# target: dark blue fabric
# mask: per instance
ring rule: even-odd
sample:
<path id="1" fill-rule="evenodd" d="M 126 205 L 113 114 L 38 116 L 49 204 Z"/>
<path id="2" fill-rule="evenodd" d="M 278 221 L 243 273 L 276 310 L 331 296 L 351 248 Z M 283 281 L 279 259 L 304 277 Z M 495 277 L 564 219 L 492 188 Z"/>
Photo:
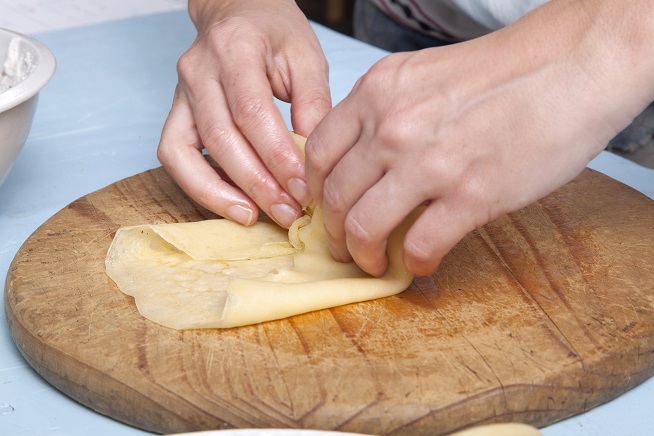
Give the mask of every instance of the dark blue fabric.
<path id="1" fill-rule="evenodd" d="M 354 33 L 355 38 L 391 52 L 398 52 L 411 51 L 450 44 L 451 42 L 418 32 L 402 25 L 391 18 L 368 0 L 357 0 L 355 4 L 353 21 Z"/>

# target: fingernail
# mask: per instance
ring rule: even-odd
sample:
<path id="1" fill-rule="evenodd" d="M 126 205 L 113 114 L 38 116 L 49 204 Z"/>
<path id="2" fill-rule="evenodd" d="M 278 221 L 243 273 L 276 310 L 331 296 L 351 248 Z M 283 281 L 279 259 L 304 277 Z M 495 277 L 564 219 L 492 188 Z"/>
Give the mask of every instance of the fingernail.
<path id="1" fill-rule="evenodd" d="M 228 218 L 241 224 L 247 226 L 251 225 L 254 217 L 254 212 L 249 208 L 245 207 L 241 205 L 231 205 L 227 210 L 227 214 Z"/>
<path id="2" fill-rule="evenodd" d="M 299 213 L 295 209 L 289 205 L 284 203 L 278 203 L 271 206 L 271 213 L 274 219 L 282 226 L 286 228 L 289 228 L 295 220 L 299 217 Z"/>
<path id="3" fill-rule="evenodd" d="M 304 207 L 308 205 L 311 201 L 311 197 L 307 183 L 303 180 L 299 178 L 290 178 L 287 184 L 287 188 L 290 194 Z"/>

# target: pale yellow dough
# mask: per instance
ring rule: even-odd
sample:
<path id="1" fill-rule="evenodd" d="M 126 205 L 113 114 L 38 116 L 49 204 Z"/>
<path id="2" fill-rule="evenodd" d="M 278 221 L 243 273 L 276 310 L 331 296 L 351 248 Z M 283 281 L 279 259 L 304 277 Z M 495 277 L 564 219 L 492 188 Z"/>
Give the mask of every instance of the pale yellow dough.
<path id="1" fill-rule="evenodd" d="M 283 318 L 316 310 L 393 295 L 406 289 L 414 277 L 403 265 L 401 248 L 403 236 L 408 226 L 408 221 L 392 235 L 389 241 L 389 268 L 382 278 L 375 278 L 366 274 L 353 263 L 340 263 L 333 260 L 329 253 L 320 211 L 316 209 L 312 218 L 306 216 L 296 222 L 289 233 L 273 224 L 262 222 L 246 227 L 221 219 L 190 223 L 133 226 L 119 229 L 109 249 L 106 259 L 106 272 L 123 292 L 134 297 L 140 314 L 153 321 L 175 329 L 235 327 Z"/>
<path id="2" fill-rule="evenodd" d="M 375 278 L 366 274 L 353 263 L 338 263 L 330 256 L 320 210 L 310 206 L 306 215 L 296 221 L 288 232 L 272 223 L 260 221 L 248 228 L 224 219 L 189 223 L 146 225 L 119 228 L 106 256 L 106 272 L 123 293 L 134 297 L 139 312 L 147 318 L 164 326 L 178 329 L 235 327 L 283 318 L 312 311 L 393 295 L 406 289 L 414 277 L 402 262 L 402 240 L 417 212 L 390 236 L 388 246 L 389 266 L 382 278 Z M 304 151 L 304 138 L 293 134 L 296 144 Z"/>

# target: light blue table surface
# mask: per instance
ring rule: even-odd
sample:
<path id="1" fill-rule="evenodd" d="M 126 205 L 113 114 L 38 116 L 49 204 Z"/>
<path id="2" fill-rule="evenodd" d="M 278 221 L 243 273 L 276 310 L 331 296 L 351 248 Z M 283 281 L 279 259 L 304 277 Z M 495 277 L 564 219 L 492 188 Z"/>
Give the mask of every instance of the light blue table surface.
<path id="1" fill-rule="evenodd" d="M 21 155 L 0 191 L 0 277 L 5 277 L 11 261 L 22 244 L 37 227 L 62 208 L 78 198 L 128 176 L 159 166 L 155 153 L 161 128 L 169 109 L 176 80 L 175 62 L 194 39 L 194 30 L 185 12 L 175 12 L 35 35 L 53 51 L 58 61 L 58 69 L 52 81 L 42 93 L 31 134 Z M 147 434 L 89 410 L 53 388 L 28 366 L 13 343 L 4 316 L 0 320 L 0 435 L 109 435 L 122 436 Z M 617 399 L 586 413 L 543 429 L 545 436 L 574 435 L 605 436 L 654 434 L 654 378 Z M 331 82 L 334 101 L 338 102 L 346 95 L 360 75 L 386 53 L 316 25 L 317 32 L 331 65 Z M 654 172 L 608 153 L 603 153 L 590 165 L 654 198 Z M 290 127 L 287 105 L 279 104 Z"/>

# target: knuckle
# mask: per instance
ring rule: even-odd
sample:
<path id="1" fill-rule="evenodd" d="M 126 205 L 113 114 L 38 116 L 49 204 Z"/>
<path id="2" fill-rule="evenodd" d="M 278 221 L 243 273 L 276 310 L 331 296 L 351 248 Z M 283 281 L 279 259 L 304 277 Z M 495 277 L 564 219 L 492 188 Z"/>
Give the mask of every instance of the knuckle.
<path id="1" fill-rule="evenodd" d="M 222 215 L 221 210 L 216 210 L 212 206 L 216 199 L 212 197 L 215 197 L 215 193 L 210 194 L 205 190 L 200 188 L 193 192 L 192 198 L 201 206 L 209 210 L 214 209 L 214 213 L 215 212 Z"/>
<path id="2" fill-rule="evenodd" d="M 376 128 L 376 137 L 380 140 L 383 145 L 383 149 L 388 149 L 391 153 L 396 153 L 399 151 L 403 153 L 407 149 L 406 145 L 410 138 L 414 133 L 406 127 L 406 123 L 401 122 L 402 116 L 394 112 L 386 114 Z"/>
<path id="3" fill-rule="evenodd" d="M 459 186 L 460 196 L 465 199 L 465 203 L 481 205 L 487 197 L 484 187 L 485 184 L 482 179 L 474 174 L 470 174 L 460 181 Z"/>
<path id="4" fill-rule="evenodd" d="M 174 130 L 167 121 L 163 129 L 161 138 L 156 151 L 157 158 L 166 168 L 174 165 L 181 160 L 183 154 L 190 150 L 201 150 L 202 146 L 200 143 L 197 131 L 194 129 L 180 129 Z"/>
<path id="5" fill-rule="evenodd" d="M 374 92 L 388 91 L 388 86 L 389 80 L 392 80 L 398 64 L 397 60 L 397 56 L 389 55 L 375 63 L 357 82 L 355 86 Z"/>
<path id="6" fill-rule="evenodd" d="M 261 204 L 259 200 L 270 194 L 271 192 L 275 192 L 278 185 L 273 177 L 269 174 L 264 173 L 260 171 L 255 171 L 249 174 L 243 185 L 244 191 L 255 200 L 258 204 Z"/>
<path id="7" fill-rule="evenodd" d="M 262 159 L 267 168 L 268 168 L 274 173 L 279 169 L 284 167 L 286 165 L 291 161 L 291 157 L 287 151 L 282 148 L 282 146 L 275 146 L 266 150 L 266 153 L 262 153 Z"/>
<path id="8" fill-rule="evenodd" d="M 179 76 L 189 80 L 198 75 L 198 69 L 210 62 L 216 67 L 220 69 L 222 65 L 230 66 L 230 59 L 245 58 L 254 56 L 267 46 L 267 41 L 259 28 L 243 17 L 233 16 L 212 25 L 202 34 L 200 34 L 191 47 L 181 55 L 177 62 L 177 71 Z"/>
<path id="9" fill-rule="evenodd" d="M 177 75 L 187 80 L 191 80 L 195 76 L 197 75 L 198 58 L 197 54 L 198 48 L 194 45 L 183 53 L 182 54 L 177 61 L 176 67 L 177 69 Z"/>
<path id="10" fill-rule="evenodd" d="M 179 77 L 187 78 L 193 76 L 194 66 L 194 59 L 191 49 L 181 55 L 177 62 L 176 66 L 177 72 Z"/>
<path id="11" fill-rule="evenodd" d="M 200 129 L 202 133 L 202 141 L 205 148 L 218 160 L 219 157 L 226 147 L 223 145 L 230 143 L 232 135 L 229 132 L 222 124 L 216 123 L 212 123 L 205 126 L 201 126 Z"/>
<path id="12" fill-rule="evenodd" d="M 461 178 L 462 170 L 458 161 L 443 153 L 433 154 L 419 150 L 412 161 L 414 164 L 414 174 L 420 174 L 427 178 L 428 182 L 415 187 L 421 194 L 428 198 L 438 198 L 454 194 L 459 188 L 462 179 Z"/>
<path id="13" fill-rule="evenodd" d="M 470 231 L 483 225 L 499 215 L 492 211 L 499 206 L 499 202 L 493 201 L 489 187 L 491 182 L 486 175 L 485 171 L 470 169 L 458 180 L 457 190 L 455 194 L 460 204 L 465 206 L 469 212 L 468 216 L 469 224 L 466 230 Z"/>
<path id="14" fill-rule="evenodd" d="M 369 232 L 366 226 L 362 225 L 355 217 L 350 214 L 346 218 L 344 225 L 345 232 L 350 240 L 359 246 L 366 247 L 370 247 L 378 242 L 376 236 Z"/>
<path id="15" fill-rule="evenodd" d="M 191 94 L 200 93 L 203 88 L 202 84 L 206 77 L 205 67 L 202 55 L 197 47 L 193 46 L 181 55 L 177 61 L 176 66 L 177 75 L 180 83 L 186 87 L 186 91 Z"/>
<path id="16" fill-rule="evenodd" d="M 165 143 L 161 143 L 157 149 L 157 157 L 160 163 L 165 167 L 166 167 L 173 161 L 172 156 L 171 149 Z"/>
<path id="17" fill-rule="evenodd" d="M 243 93 L 240 93 L 233 98 L 232 111 L 232 115 L 236 124 L 245 130 L 260 122 L 263 118 L 262 116 L 265 108 L 263 100 L 257 96 L 247 95 Z"/>
<path id="18" fill-rule="evenodd" d="M 311 107 L 324 113 L 328 112 L 332 107 L 332 101 L 329 95 L 320 89 L 316 89 L 309 92 L 304 96 L 304 101 Z"/>
<path id="19" fill-rule="evenodd" d="M 327 173 L 328 164 L 326 156 L 326 149 L 323 144 L 322 137 L 317 135 L 312 135 L 307 141 L 305 145 L 305 154 L 306 164 L 308 168 L 322 178 L 326 177 Z"/>
<path id="20" fill-rule="evenodd" d="M 329 210 L 338 215 L 342 215 L 345 211 L 345 204 L 344 199 L 340 190 L 333 184 L 329 178 L 327 178 L 324 183 L 323 188 L 323 207 Z"/>

